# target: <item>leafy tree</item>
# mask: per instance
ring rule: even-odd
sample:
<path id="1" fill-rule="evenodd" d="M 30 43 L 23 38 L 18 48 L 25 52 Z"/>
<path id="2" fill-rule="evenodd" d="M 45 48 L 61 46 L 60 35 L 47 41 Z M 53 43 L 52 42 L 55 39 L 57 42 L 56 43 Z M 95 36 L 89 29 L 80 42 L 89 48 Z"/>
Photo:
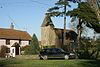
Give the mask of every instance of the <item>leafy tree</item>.
<path id="1" fill-rule="evenodd" d="M 99 27 L 100 29 L 100 26 L 99 19 L 98 19 L 95 11 L 91 8 L 89 4 L 85 2 L 82 2 L 78 4 L 78 8 L 71 10 L 73 11 L 69 11 L 67 12 L 67 16 L 68 16 L 72 17 L 72 21 L 74 21 L 76 19 L 80 20 L 79 21 L 77 27 L 78 39 L 78 43 L 80 43 L 80 42 L 81 38 L 80 40 L 83 28 L 82 24 L 84 24 L 88 27 L 93 28 L 96 32 L 100 32 Z"/>
<path id="2" fill-rule="evenodd" d="M 99 57 L 100 59 L 100 54 L 99 56 L 100 50 L 100 37 L 96 39 L 98 40 L 95 41 L 96 47 L 96 58 L 98 58 Z"/>
<path id="3" fill-rule="evenodd" d="M 33 34 L 32 39 L 29 46 L 25 49 L 25 54 L 37 54 L 38 53 L 40 49 L 38 40 L 35 34 Z"/>
<path id="4" fill-rule="evenodd" d="M 64 18 L 64 27 L 63 40 L 63 45 L 61 46 L 65 45 L 65 43 L 66 37 L 65 39 L 66 35 L 66 17 L 67 7 L 66 9 L 67 6 L 70 7 L 72 6 L 68 4 L 70 3 L 68 2 L 74 2 L 75 3 L 77 1 L 81 1 L 79 0 L 58 0 L 55 4 L 55 6 L 48 9 L 48 13 L 45 13 L 48 15 L 52 17 L 57 16 L 55 17 L 59 16 L 63 16 Z"/>

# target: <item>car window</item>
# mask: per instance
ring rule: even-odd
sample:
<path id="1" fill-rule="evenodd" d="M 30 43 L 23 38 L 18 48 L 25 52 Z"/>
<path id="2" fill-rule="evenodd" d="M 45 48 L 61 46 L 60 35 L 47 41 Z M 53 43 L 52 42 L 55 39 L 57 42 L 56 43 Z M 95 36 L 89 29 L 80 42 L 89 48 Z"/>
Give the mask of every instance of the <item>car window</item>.
<path id="1" fill-rule="evenodd" d="M 48 49 L 44 49 L 41 51 L 48 53 L 57 53 L 66 52 L 62 49 L 58 48 L 52 48 Z"/>
<path id="2" fill-rule="evenodd" d="M 55 49 L 51 49 L 52 53 L 56 53 L 57 51 Z"/>
<path id="3" fill-rule="evenodd" d="M 49 53 L 51 52 L 50 49 L 47 49 L 46 52 Z"/>
<path id="4" fill-rule="evenodd" d="M 59 53 L 63 52 L 59 49 L 57 49 L 55 50 Z"/>
<path id="5" fill-rule="evenodd" d="M 66 52 L 62 49 L 58 49 L 62 52 Z"/>
<path id="6" fill-rule="evenodd" d="M 48 49 L 44 49 L 39 52 L 46 52 L 47 50 Z"/>
<path id="7" fill-rule="evenodd" d="M 43 49 L 42 52 L 45 52 L 46 50 L 47 49 Z"/>

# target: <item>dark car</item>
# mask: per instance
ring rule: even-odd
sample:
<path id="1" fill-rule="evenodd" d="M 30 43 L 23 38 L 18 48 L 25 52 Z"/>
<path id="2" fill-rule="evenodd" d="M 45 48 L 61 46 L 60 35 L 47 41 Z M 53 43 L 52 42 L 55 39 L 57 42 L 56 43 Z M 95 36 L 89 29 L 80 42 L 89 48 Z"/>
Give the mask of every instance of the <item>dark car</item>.
<path id="1" fill-rule="evenodd" d="M 49 58 L 60 58 L 69 59 L 70 57 L 74 57 L 74 54 L 73 53 L 65 52 L 63 49 L 59 48 L 45 48 L 47 49 L 43 49 L 41 50 L 39 55 L 40 59 L 44 59 L 45 60 Z"/>

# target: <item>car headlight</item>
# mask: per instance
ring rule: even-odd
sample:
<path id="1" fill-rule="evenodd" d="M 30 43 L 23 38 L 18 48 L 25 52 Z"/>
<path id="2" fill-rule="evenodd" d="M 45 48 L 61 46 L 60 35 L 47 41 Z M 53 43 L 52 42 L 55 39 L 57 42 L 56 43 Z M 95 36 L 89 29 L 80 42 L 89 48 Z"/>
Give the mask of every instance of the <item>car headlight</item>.
<path id="1" fill-rule="evenodd" d="M 69 59 L 69 56 L 67 55 L 65 55 L 65 59 Z"/>
<path id="2" fill-rule="evenodd" d="M 74 53 L 70 53 L 70 55 L 76 55 Z"/>

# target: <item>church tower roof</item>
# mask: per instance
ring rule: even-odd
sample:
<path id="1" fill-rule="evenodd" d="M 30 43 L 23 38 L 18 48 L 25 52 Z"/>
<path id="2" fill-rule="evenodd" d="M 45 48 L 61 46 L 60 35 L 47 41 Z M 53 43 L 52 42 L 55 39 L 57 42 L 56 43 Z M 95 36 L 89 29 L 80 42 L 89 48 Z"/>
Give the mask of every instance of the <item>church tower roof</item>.
<path id="1" fill-rule="evenodd" d="M 51 16 L 46 15 L 41 26 L 42 27 L 48 26 L 49 25 L 53 25 L 54 27 L 54 25 L 50 17 Z"/>

